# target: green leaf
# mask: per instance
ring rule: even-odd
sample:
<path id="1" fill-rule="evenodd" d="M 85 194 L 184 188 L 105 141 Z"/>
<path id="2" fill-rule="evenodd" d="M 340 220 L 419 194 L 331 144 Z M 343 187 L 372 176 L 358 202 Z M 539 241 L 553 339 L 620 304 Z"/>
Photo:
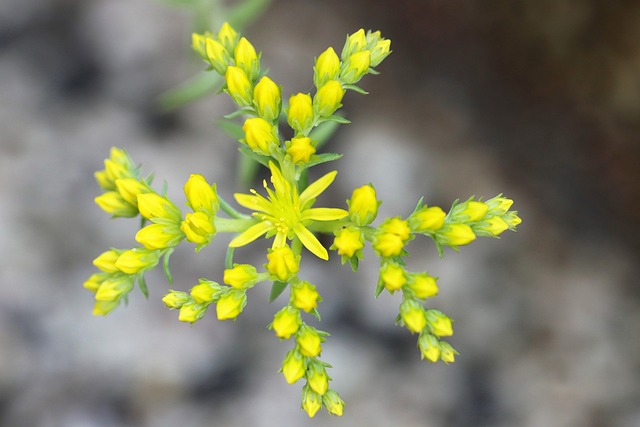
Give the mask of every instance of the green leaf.
<path id="1" fill-rule="evenodd" d="M 150 298 L 149 297 L 149 293 L 146 281 L 144 277 L 144 275 L 140 275 L 138 278 L 137 282 L 141 292 L 142 292 L 146 299 Z"/>
<path id="2" fill-rule="evenodd" d="M 175 110 L 208 94 L 217 90 L 222 86 L 223 82 L 222 78 L 218 74 L 212 73 L 202 72 L 187 81 L 174 88 L 170 89 L 159 96 L 158 101 L 159 106 L 162 111 L 167 112 Z"/>
<path id="3" fill-rule="evenodd" d="M 318 149 L 325 145 L 328 141 L 335 133 L 339 127 L 339 123 L 333 121 L 329 121 L 320 124 L 311 131 L 309 136 L 311 140 L 316 142 L 315 148 Z"/>
<path id="4" fill-rule="evenodd" d="M 234 121 L 230 120 L 220 120 L 215 123 L 222 131 L 230 137 L 235 140 L 239 140 L 245 137 L 244 132 L 242 129 L 242 125 Z"/>
<path id="5" fill-rule="evenodd" d="M 228 11 L 227 16 L 227 20 L 233 27 L 242 28 L 247 26 L 263 14 L 268 6 L 271 2 L 271 0 L 246 0 Z"/>
<path id="6" fill-rule="evenodd" d="M 238 117 L 244 114 L 250 114 L 255 115 L 255 111 L 253 108 L 247 107 L 243 107 L 236 111 L 229 114 L 222 116 L 226 119 L 232 119 L 236 117 Z"/>
<path id="7" fill-rule="evenodd" d="M 384 289 L 384 284 L 381 278 L 379 278 L 378 281 L 375 292 L 375 298 L 377 298 Z"/>
<path id="8" fill-rule="evenodd" d="M 369 94 L 368 92 L 355 85 L 343 85 L 344 90 L 345 89 L 349 89 L 361 94 L 365 95 Z"/>
<path id="9" fill-rule="evenodd" d="M 165 251 L 163 258 L 163 269 L 166 277 L 170 285 L 171 283 L 172 285 L 173 281 L 172 276 L 169 269 L 169 261 L 170 257 L 174 250 L 173 248 L 170 248 Z"/>
<path id="10" fill-rule="evenodd" d="M 332 161 L 339 159 L 343 156 L 342 154 L 334 153 L 323 153 L 319 155 L 313 160 L 312 160 L 305 164 L 306 168 L 311 167 L 320 164 Z"/>
<path id="11" fill-rule="evenodd" d="M 278 298 L 286 288 L 289 282 L 274 281 L 271 290 L 269 298 L 269 302 L 273 302 L 276 298 Z"/>
<path id="12" fill-rule="evenodd" d="M 347 119 L 339 115 L 333 115 L 326 118 L 322 119 L 322 123 L 327 122 L 335 122 L 341 124 L 350 124 L 351 122 Z"/>
<path id="13" fill-rule="evenodd" d="M 318 312 L 317 308 L 313 308 L 311 312 L 312 315 L 318 319 L 318 321 L 321 321 L 321 317 L 319 311 Z"/>
<path id="14" fill-rule="evenodd" d="M 253 151 L 247 146 L 243 144 L 238 147 L 239 151 L 243 154 L 249 158 L 254 160 L 259 163 L 268 168 L 268 163 L 270 159 L 271 158 L 256 153 Z"/>
<path id="15" fill-rule="evenodd" d="M 357 272 L 359 265 L 359 259 L 355 256 L 349 258 L 350 265 L 352 269 L 352 271 Z"/>

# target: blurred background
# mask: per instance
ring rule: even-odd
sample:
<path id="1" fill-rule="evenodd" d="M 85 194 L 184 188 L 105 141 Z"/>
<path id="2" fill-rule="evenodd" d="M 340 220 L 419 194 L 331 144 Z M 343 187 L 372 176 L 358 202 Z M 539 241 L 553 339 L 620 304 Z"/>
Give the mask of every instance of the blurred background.
<path id="1" fill-rule="evenodd" d="M 128 303 L 105 318 L 92 317 L 92 294 L 81 285 L 94 270 L 91 261 L 109 247 L 133 247 L 137 221 L 110 220 L 92 201 L 101 192 L 92 177 L 113 145 L 126 148 L 147 173 L 155 171 L 157 188 L 166 179 L 170 195 L 182 201 L 182 186 L 191 172 L 204 174 L 228 200 L 243 187 L 235 183 L 236 143 L 216 127 L 216 120 L 234 109 L 226 95 L 210 95 L 173 110 L 158 107 L 162 95 L 204 68 L 189 50 L 192 29 L 223 19 L 219 12 L 207 16 L 207 0 L 199 0 L 199 12 L 154 0 L 2 0 L 0 14 L 0 424 L 7 427 L 258 426 L 495 426 L 640 427 L 640 3 L 633 0 L 422 1 L 418 0 L 274 0 L 244 32 L 259 51 L 272 79 L 283 85 L 283 96 L 312 89 L 312 60 L 328 46 L 341 49 L 346 35 L 360 28 L 379 30 L 392 41 L 392 54 L 379 68 L 381 76 L 366 76 L 361 85 L 371 95 L 346 94 L 344 112 L 353 124 L 342 126 L 326 149 L 346 154 L 335 166 L 340 172 L 325 205 L 342 206 L 354 187 L 373 182 L 383 203 L 380 216 L 409 215 L 418 199 L 447 208 L 454 199 L 503 193 L 514 200 L 523 222 L 516 233 L 505 233 L 501 239 L 481 239 L 441 260 L 427 240 L 412 241 L 409 267 L 439 276 L 440 295 L 429 303 L 457 320 L 451 342 L 460 353 L 454 365 L 421 362 L 414 336 L 394 324 L 400 295 L 373 297 L 377 272 L 371 252 L 356 275 L 334 258 L 328 264 L 306 257 L 303 273 L 324 295 L 322 328 L 332 332 L 321 357 L 332 365 L 333 386 L 348 403 L 343 418 L 329 417 L 324 410 L 311 420 L 299 409 L 300 384 L 289 386 L 277 371 L 290 343 L 280 343 L 266 327 L 284 299 L 268 304 L 268 285 L 250 291 L 248 306 L 236 322 L 220 322 L 211 314 L 190 328 L 159 301 L 169 286 L 161 273 L 149 273 L 150 299 L 134 291 Z M 190 245 L 172 256 L 173 288 L 187 291 L 201 276 L 220 281 L 228 235 L 220 235 L 212 246 L 195 255 Z M 264 263 L 264 247 L 236 251 L 239 262 Z"/>

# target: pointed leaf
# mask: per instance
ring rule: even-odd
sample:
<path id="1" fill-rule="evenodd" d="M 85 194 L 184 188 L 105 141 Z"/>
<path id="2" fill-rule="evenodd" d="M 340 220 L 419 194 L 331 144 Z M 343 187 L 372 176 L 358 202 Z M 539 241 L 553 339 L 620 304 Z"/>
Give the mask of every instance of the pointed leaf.
<path id="1" fill-rule="evenodd" d="M 149 293 L 145 278 L 144 279 L 144 275 L 140 275 L 138 278 L 138 285 L 141 291 L 147 300 L 149 297 Z"/>
<path id="2" fill-rule="evenodd" d="M 169 261 L 170 257 L 174 250 L 175 249 L 171 248 L 165 251 L 163 259 L 163 269 L 166 277 L 169 283 L 170 284 L 174 283 L 173 282 L 172 276 L 170 272 L 169 265 Z"/>
<path id="3" fill-rule="evenodd" d="M 311 167 L 320 164 L 339 159 L 343 156 L 342 154 L 332 153 L 325 153 L 318 155 L 316 158 L 305 164 L 306 167 Z"/>
<path id="4" fill-rule="evenodd" d="M 286 288 L 288 284 L 287 282 L 275 281 L 274 280 L 269 297 L 269 301 L 270 303 L 274 301 L 274 300 L 278 298 Z"/>

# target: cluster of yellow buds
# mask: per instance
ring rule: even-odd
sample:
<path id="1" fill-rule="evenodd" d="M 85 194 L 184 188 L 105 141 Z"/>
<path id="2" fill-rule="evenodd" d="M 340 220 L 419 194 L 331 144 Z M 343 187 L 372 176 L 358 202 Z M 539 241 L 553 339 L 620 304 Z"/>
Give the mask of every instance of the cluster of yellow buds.
<path id="1" fill-rule="evenodd" d="M 216 185 L 210 185 L 202 175 L 192 174 L 184 186 L 186 202 L 191 211 L 184 214 L 168 197 L 153 190 L 150 178 L 141 178 L 140 169 L 123 149 L 113 148 L 103 170 L 96 173 L 96 178 L 104 193 L 96 198 L 96 203 L 113 217 L 142 217 L 142 226 L 134 238 L 142 246 L 130 249 L 111 249 L 97 257 L 94 262 L 98 270 L 83 285 L 95 293 L 94 315 L 106 315 L 125 300 L 137 281 L 144 294 L 148 294 L 144 273 L 162 263 L 170 284 L 169 258 L 175 247 L 185 240 L 195 244 L 196 252 L 209 245 L 217 233 L 236 233 L 228 247 L 222 283 L 203 278 L 188 291 L 171 290 L 162 298 L 167 307 L 178 310 L 180 321 L 193 324 L 203 318 L 213 303 L 218 320 L 236 319 L 247 305 L 247 292 L 260 282 L 271 282 L 270 302 L 289 289 L 288 303 L 275 312 L 270 328 L 278 339 L 291 341 L 292 346 L 284 357 L 281 370 L 286 382 L 292 384 L 303 379 L 301 406 L 311 418 L 323 407 L 331 414 L 342 416 L 345 401 L 330 387 L 329 364 L 319 359 L 328 333 L 309 324 L 306 317 L 313 316 L 320 320 L 318 305 L 322 300 L 317 286 L 301 277 L 300 262 L 305 250 L 322 260 L 329 259 L 329 253 L 316 234 L 334 235 L 332 249 L 356 271 L 367 241 L 380 260 L 379 279 L 375 292 L 376 298 L 383 291 L 403 293 L 397 322 L 418 335 L 418 347 L 423 357 L 430 361 L 453 362 L 457 352 L 441 338 L 452 335 L 452 320 L 442 312 L 424 307 L 425 300 L 438 294 L 438 279 L 425 272 L 409 272 L 404 261 L 408 243 L 419 234 L 433 238 L 441 257 L 445 246 L 455 249 L 470 243 L 478 236 L 497 236 L 507 230 L 514 230 L 520 222 L 516 212 L 510 210 L 512 201 L 499 195 L 485 202 L 472 198 L 462 203 L 455 202 L 447 214 L 439 207 L 424 205 L 421 200 L 406 220 L 399 216 L 383 219 L 378 226 L 373 226 L 380 204 L 373 185 L 368 184 L 354 190 L 345 208 L 315 207 L 316 198 L 331 185 L 338 172 L 332 171 L 313 181 L 309 181 L 309 167 L 340 158 L 338 153 L 318 153 L 326 122 L 349 123 L 337 113 L 347 89 L 366 94 L 356 84 L 367 74 L 377 74 L 375 68 L 390 54 L 390 41 L 375 32 L 360 30 L 348 36 L 340 56 L 330 47 L 316 58 L 313 73 L 314 93 L 298 93 L 290 95 L 286 108 L 282 107 L 282 89 L 261 70 L 259 54 L 250 42 L 225 23 L 217 34 L 193 34 L 193 48 L 212 69 L 225 78 L 225 90 L 239 109 L 226 117 L 230 120 L 242 116 L 239 151 L 269 169 L 270 179 L 263 182 L 263 195 L 252 189 L 249 194 L 234 194 L 237 204 L 249 210 L 251 214 L 240 213 L 217 194 Z M 262 266 L 234 263 L 237 249 L 262 237 L 273 240 Z M 284 140 L 278 126 L 286 121 L 292 131 L 292 139 Z"/>

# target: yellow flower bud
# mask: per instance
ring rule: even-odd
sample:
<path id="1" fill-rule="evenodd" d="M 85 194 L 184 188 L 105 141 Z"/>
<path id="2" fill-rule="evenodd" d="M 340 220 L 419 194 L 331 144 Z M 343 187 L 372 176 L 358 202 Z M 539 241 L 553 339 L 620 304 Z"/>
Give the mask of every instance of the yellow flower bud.
<path id="1" fill-rule="evenodd" d="M 296 335 L 296 341 L 301 353 L 306 356 L 315 358 L 320 354 L 322 349 L 321 346 L 322 338 L 316 329 L 306 325 L 302 325 L 299 329 Z"/>
<path id="2" fill-rule="evenodd" d="M 321 301 L 321 297 L 317 291 L 315 286 L 306 281 L 304 281 L 298 284 L 292 286 L 292 302 L 297 308 L 308 312 L 317 307 L 318 302 Z"/>
<path id="3" fill-rule="evenodd" d="M 131 275 L 137 274 L 144 271 L 152 268 L 157 265 L 159 258 L 159 252 L 141 248 L 137 248 L 125 251 L 120 255 L 115 263 L 115 266 L 124 273 Z"/>
<path id="4" fill-rule="evenodd" d="M 308 370 L 307 375 L 307 381 L 310 388 L 320 396 L 324 395 L 328 389 L 329 379 L 325 367 L 318 363 L 312 363 Z"/>
<path id="5" fill-rule="evenodd" d="M 131 178 L 123 178 L 115 180 L 115 183 L 117 190 L 122 197 L 130 204 L 137 207 L 137 195 L 140 194 L 145 193 L 150 191 L 149 187 L 143 182 L 137 179 Z"/>
<path id="6" fill-rule="evenodd" d="M 390 233 L 384 233 L 376 236 L 375 240 L 372 245 L 373 248 L 379 256 L 389 257 L 394 256 L 400 255 L 404 247 L 404 243 L 400 236 Z"/>
<path id="7" fill-rule="evenodd" d="M 220 290 L 220 285 L 214 282 L 206 280 L 201 280 L 199 284 L 192 287 L 190 291 L 190 295 L 196 303 L 201 304 L 207 304 L 211 303 L 214 299 L 214 295 Z"/>
<path id="8" fill-rule="evenodd" d="M 83 287 L 95 293 L 98 289 L 104 280 L 110 276 L 104 273 L 94 273 L 83 283 Z"/>
<path id="9" fill-rule="evenodd" d="M 233 52 L 237 44 L 239 35 L 226 21 L 219 31 L 218 35 L 218 39 L 225 47 L 229 52 Z"/>
<path id="10" fill-rule="evenodd" d="M 418 273 L 410 275 L 407 285 L 413 292 L 416 298 L 423 299 L 434 296 L 438 294 L 438 287 L 436 281 L 437 279 L 431 276 L 426 273 Z"/>
<path id="11" fill-rule="evenodd" d="M 316 151 L 315 147 L 313 146 L 309 137 L 295 137 L 287 142 L 286 149 L 287 154 L 291 156 L 292 161 L 296 164 L 302 164 L 306 163 L 310 161 L 311 157 Z"/>
<path id="12" fill-rule="evenodd" d="M 351 55 L 342 66 L 340 77 L 342 82 L 346 84 L 355 84 L 368 72 L 370 63 L 370 51 L 366 50 L 362 50 Z"/>
<path id="13" fill-rule="evenodd" d="M 350 200 L 348 200 L 350 218 L 355 224 L 360 226 L 370 224 L 377 217 L 378 208 L 380 204 L 377 199 L 375 188 L 370 184 L 355 189 L 353 192 Z"/>
<path id="14" fill-rule="evenodd" d="M 239 288 L 239 289 L 252 287 L 256 283 L 257 277 L 257 272 L 254 266 L 247 264 L 234 264 L 233 269 L 224 269 L 223 282 L 235 288 Z"/>
<path id="15" fill-rule="evenodd" d="M 114 301 L 96 301 L 94 305 L 93 312 L 93 316 L 104 316 L 108 314 L 116 308 L 119 303 L 119 299 Z"/>
<path id="16" fill-rule="evenodd" d="M 329 47 L 317 58 L 314 69 L 314 85 L 318 88 L 325 84 L 328 80 L 335 80 L 338 78 L 340 70 L 340 60 L 333 48 Z"/>
<path id="17" fill-rule="evenodd" d="M 402 241 L 405 242 L 411 237 L 411 231 L 409 227 L 408 222 L 397 217 L 395 218 L 390 218 L 384 221 L 384 223 L 380 226 L 380 230 L 386 233 L 394 234 L 401 238 Z"/>
<path id="18" fill-rule="evenodd" d="M 190 301 L 182 305 L 179 309 L 179 315 L 178 320 L 184 322 L 192 324 L 202 318 L 205 314 L 207 310 L 207 306 L 198 304 L 194 301 Z"/>
<path id="19" fill-rule="evenodd" d="M 147 219 L 152 220 L 159 218 L 167 219 L 177 222 L 181 219 L 181 213 L 178 207 L 173 204 L 170 200 L 155 193 L 144 193 L 137 196 L 139 210 L 141 215 Z"/>
<path id="20" fill-rule="evenodd" d="M 253 86 L 246 73 L 240 68 L 236 66 L 228 66 L 225 75 L 225 79 L 227 86 L 227 91 L 234 101 L 237 104 L 242 107 L 251 105 L 253 97 Z"/>
<path id="21" fill-rule="evenodd" d="M 242 311 L 246 304 L 246 293 L 242 291 L 233 290 L 220 297 L 216 304 L 216 312 L 218 320 L 235 319 Z"/>
<path id="22" fill-rule="evenodd" d="M 133 280 L 125 276 L 119 275 L 104 280 L 98 289 L 95 295 L 96 301 L 118 301 L 132 290 L 133 286 Z"/>
<path id="23" fill-rule="evenodd" d="M 272 124 L 261 118 L 248 118 L 245 122 L 242 128 L 245 134 L 245 138 L 244 142 L 254 151 L 260 154 L 266 155 L 270 155 L 271 147 L 279 145 L 279 139 L 277 135 L 277 128 Z"/>
<path id="24" fill-rule="evenodd" d="M 240 67 L 247 75 L 250 80 L 253 81 L 257 78 L 260 69 L 259 62 L 259 58 L 253 46 L 246 38 L 242 37 L 236 46 L 234 52 L 234 57 L 236 66 Z"/>
<path id="25" fill-rule="evenodd" d="M 356 32 L 348 36 L 341 55 L 342 59 L 345 60 L 354 53 L 358 52 L 367 48 L 367 42 L 365 33 L 363 29 L 361 29 Z"/>
<path id="26" fill-rule="evenodd" d="M 317 412 L 321 409 L 322 405 L 322 397 L 308 387 L 304 387 L 303 390 L 302 407 L 307 413 L 310 418 L 313 418 Z"/>
<path id="27" fill-rule="evenodd" d="M 132 160 L 128 153 L 123 149 L 116 147 L 112 147 L 110 151 L 110 160 L 116 163 L 125 166 L 128 170 L 132 169 L 134 165 Z"/>
<path id="28" fill-rule="evenodd" d="M 212 215 L 213 215 L 219 210 L 219 199 L 216 192 L 216 188 L 215 183 L 213 186 L 209 184 L 203 176 L 199 174 L 191 174 L 190 177 L 184 186 L 184 192 L 187 199 L 187 203 L 194 212 L 199 211 L 204 211 Z"/>
<path id="29" fill-rule="evenodd" d="M 101 253 L 93 262 L 94 266 L 95 266 L 102 271 L 108 273 L 112 273 L 119 272 L 119 269 L 115 265 L 118 258 L 123 251 L 115 250 L 114 249 Z"/>
<path id="30" fill-rule="evenodd" d="M 418 232 L 433 232 L 438 230 L 444 226 L 446 214 L 441 208 L 436 206 L 430 207 L 425 207 L 413 214 L 409 219 L 409 223 L 413 231 Z"/>
<path id="31" fill-rule="evenodd" d="M 514 230 L 515 231 L 516 226 L 520 224 L 522 221 L 515 211 L 510 211 L 503 215 L 502 218 L 508 225 L 510 230 Z"/>
<path id="32" fill-rule="evenodd" d="M 100 171 L 95 171 L 94 176 L 98 184 L 102 189 L 107 191 L 111 190 L 115 190 L 115 183 L 109 178 L 107 173 L 105 169 Z"/>
<path id="33" fill-rule="evenodd" d="M 231 59 L 228 52 L 223 45 L 223 44 L 215 40 L 208 36 L 205 41 L 205 58 L 220 75 L 224 75 L 229 64 Z"/>
<path id="34" fill-rule="evenodd" d="M 510 199 L 498 196 L 494 197 L 486 202 L 489 206 L 489 210 L 492 215 L 500 216 L 505 214 L 510 208 L 513 205 L 514 201 Z"/>
<path id="35" fill-rule="evenodd" d="M 135 240 L 141 244 L 146 248 L 152 250 L 169 248 L 178 245 L 184 236 L 179 227 L 175 225 L 155 224 L 151 224 L 139 230 L 135 236 Z"/>
<path id="36" fill-rule="evenodd" d="M 439 344 L 441 353 L 440 355 L 440 359 L 445 363 L 451 363 L 455 362 L 455 354 L 459 354 L 449 343 L 442 341 Z"/>
<path id="37" fill-rule="evenodd" d="M 472 242 L 476 237 L 471 228 L 465 224 L 448 224 L 436 232 L 436 241 L 444 245 L 454 247 L 466 245 Z"/>
<path id="38" fill-rule="evenodd" d="M 271 275 L 273 280 L 279 280 L 283 282 L 290 280 L 292 276 L 296 274 L 299 270 L 299 258 L 293 252 L 289 246 L 285 246 L 278 248 L 274 248 L 270 250 L 267 256 L 268 262 L 265 266 L 267 270 Z"/>
<path id="39" fill-rule="evenodd" d="M 489 207 L 486 203 L 477 201 L 467 201 L 466 205 L 462 211 L 459 215 L 466 215 L 467 218 L 465 222 L 476 222 L 482 220 L 488 212 Z"/>
<path id="40" fill-rule="evenodd" d="M 502 218 L 498 216 L 494 216 L 483 221 L 477 229 L 488 233 L 493 236 L 497 236 L 508 229 L 509 229 L 509 225 Z"/>
<path id="41" fill-rule="evenodd" d="M 213 217 L 203 211 L 199 211 L 194 213 L 187 213 L 184 220 L 181 224 L 180 229 L 185 235 L 187 240 L 198 245 L 200 247 L 209 244 L 215 235 L 216 231 L 213 221 Z"/>
<path id="42" fill-rule="evenodd" d="M 254 89 L 253 99 L 254 105 L 259 116 L 270 122 L 277 121 L 280 115 L 281 105 L 281 89 L 268 77 L 264 75 L 256 85 Z"/>
<path id="43" fill-rule="evenodd" d="M 433 363 L 437 362 L 440 358 L 441 352 L 439 342 L 436 336 L 426 333 L 422 333 L 418 340 L 418 346 L 421 352 L 422 359 L 426 359 Z"/>
<path id="44" fill-rule="evenodd" d="M 184 292 L 170 290 L 170 292 L 163 297 L 162 300 L 165 304 L 165 305 L 171 309 L 178 309 L 191 300 L 190 296 Z"/>
<path id="45" fill-rule="evenodd" d="M 333 246 L 330 248 L 337 250 L 339 255 L 342 255 L 350 258 L 361 253 L 364 246 L 364 239 L 362 233 L 359 229 L 352 227 L 347 228 L 343 228 L 337 231 Z"/>
<path id="46" fill-rule="evenodd" d="M 314 113 L 312 105 L 312 100 L 309 94 L 299 93 L 298 94 L 292 95 L 289 100 L 289 107 L 287 111 L 287 122 L 295 131 L 297 136 L 301 134 L 306 135 L 313 124 L 314 120 Z"/>
<path id="47" fill-rule="evenodd" d="M 138 214 L 138 210 L 135 205 L 129 203 L 116 191 L 108 191 L 99 196 L 94 199 L 95 202 L 101 209 L 115 217 L 133 217 Z"/>
<path id="48" fill-rule="evenodd" d="M 341 101 L 344 95 L 345 91 L 337 80 L 330 80 L 320 87 L 313 99 L 313 105 L 315 116 L 322 117 L 330 117 L 337 109 L 341 107 Z"/>
<path id="49" fill-rule="evenodd" d="M 338 393 L 333 390 L 329 390 L 323 395 L 322 400 L 324 405 L 329 413 L 338 416 L 342 416 L 344 409 L 344 401 L 339 397 Z"/>
<path id="50" fill-rule="evenodd" d="M 419 333 L 424 329 L 427 323 L 423 307 L 414 300 L 408 300 L 403 301 L 400 307 L 400 312 L 401 318 L 407 328 L 413 333 Z"/>
<path id="51" fill-rule="evenodd" d="M 274 320 L 270 326 L 278 337 L 284 339 L 288 339 L 297 332 L 302 322 L 299 310 L 289 305 L 287 305 L 277 312 L 274 316 Z"/>
<path id="52" fill-rule="evenodd" d="M 115 180 L 123 178 L 129 178 L 133 176 L 127 164 L 120 163 L 110 158 L 104 161 L 105 167 L 105 171 L 108 179 L 115 183 Z"/>
<path id="53" fill-rule="evenodd" d="M 381 63 L 390 53 L 390 47 L 391 41 L 387 39 L 380 39 L 376 44 L 371 50 L 370 61 L 370 66 L 375 67 Z"/>
<path id="54" fill-rule="evenodd" d="M 453 335 L 452 322 L 450 318 L 443 313 L 437 310 L 432 309 L 426 311 L 426 319 L 429 324 L 433 334 L 440 337 L 443 336 L 449 336 Z"/>
<path id="55" fill-rule="evenodd" d="M 403 267 L 397 264 L 392 263 L 388 263 L 383 266 L 380 271 L 380 278 L 383 283 L 385 288 L 391 293 L 402 288 L 407 281 L 404 269 Z"/>
<path id="56" fill-rule="evenodd" d="M 281 370 L 288 384 L 293 384 L 303 377 L 306 371 L 306 365 L 305 358 L 295 349 L 291 349 L 286 355 L 283 361 Z"/>
<path id="57" fill-rule="evenodd" d="M 205 44 L 205 39 L 204 35 L 195 33 L 192 33 L 192 48 L 202 59 L 206 59 Z"/>

